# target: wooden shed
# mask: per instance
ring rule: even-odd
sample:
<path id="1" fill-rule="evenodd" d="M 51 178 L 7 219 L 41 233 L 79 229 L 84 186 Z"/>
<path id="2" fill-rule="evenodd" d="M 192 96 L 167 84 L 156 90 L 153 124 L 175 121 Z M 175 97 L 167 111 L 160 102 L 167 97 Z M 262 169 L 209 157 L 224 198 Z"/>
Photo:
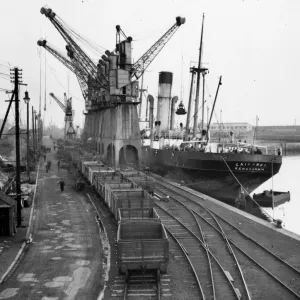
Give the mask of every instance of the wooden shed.
<path id="1" fill-rule="evenodd" d="M 0 236 L 11 236 L 15 234 L 16 232 L 16 225 L 17 207 L 17 203 L 14 199 L 0 191 Z"/>

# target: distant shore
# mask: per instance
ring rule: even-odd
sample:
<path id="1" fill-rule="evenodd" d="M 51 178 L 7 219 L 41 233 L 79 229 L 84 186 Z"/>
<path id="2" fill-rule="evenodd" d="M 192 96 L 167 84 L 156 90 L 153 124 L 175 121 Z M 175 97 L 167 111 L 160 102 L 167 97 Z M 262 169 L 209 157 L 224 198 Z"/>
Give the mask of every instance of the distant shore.
<path id="1" fill-rule="evenodd" d="M 300 155 L 300 143 L 298 142 L 292 143 L 294 142 L 284 142 L 276 140 L 272 141 L 268 140 L 269 141 L 263 140 L 258 140 L 254 142 L 256 143 L 254 144 L 260 144 L 266 146 L 270 146 L 268 147 L 275 145 L 276 148 L 281 148 L 282 150 L 282 154 L 283 156 L 287 156 Z"/>

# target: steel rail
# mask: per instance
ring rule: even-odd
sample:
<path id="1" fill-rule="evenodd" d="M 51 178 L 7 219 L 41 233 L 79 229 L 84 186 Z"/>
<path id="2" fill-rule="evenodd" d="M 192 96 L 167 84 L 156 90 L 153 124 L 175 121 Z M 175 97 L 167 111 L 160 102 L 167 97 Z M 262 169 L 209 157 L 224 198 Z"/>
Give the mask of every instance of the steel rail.
<path id="1" fill-rule="evenodd" d="M 207 243 L 206 239 L 203 232 L 198 220 L 193 212 L 190 210 L 198 226 L 198 228 L 200 232 L 201 236 L 206 247 L 205 249 L 210 268 L 210 274 L 212 282 L 213 295 L 213 299 L 216 299 L 215 286 L 213 278 L 213 274 L 212 269 L 211 262 L 208 249 L 209 249 L 209 247 Z"/>
<path id="2" fill-rule="evenodd" d="M 281 262 L 286 265 L 294 271 L 298 273 L 300 276 L 300 271 L 286 261 L 281 258 L 277 255 L 258 242 L 242 231 L 237 227 L 232 224 L 222 217 L 212 211 L 208 208 L 193 199 L 188 198 L 188 197 L 181 194 L 173 190 L 171 191 L 174 192 L 182 197 L 186 198 L 188 201 L 192 202 L 197 205 L 204 209 L 211 214 L 215 215 L 216 216 L 223 221 L 236 230 L 242 235 L 256 244 L 267 252 Z M 168 182 L 164 182 L 173 186 L 175 186 Z M 163 186 L 166 188 L 171 190 L 170 188 Z M 196 197 L 197 196 L 192 193 L 191 194 Z M 190 192 L 186 191 L 184 192 L 188 193 Z"/>
<path id="3" fill-rule="evenodd" d="M 169 235 L 170 234 L 176 242 L 184 254 L 184 255 L 189 263 L 189 264 L 193 271 L 193 273 L 196 279 L 198 286 L 199 289 L 203 300 L 205 300 L 205 298 L 201 284 L 199 278 L 195 269 L 189 257 L 188 257 L 186 249 L 184 247 L 170 230 L 166 227 L 165 228 Z"/>
<path id="4" fill-rule="evenodd" d="M 249 290 L 242 271 L 241 267 L 231 246 L 229 240 L 226 235 L 221 226 L 212 213 L 205 208 L 203 207 L 211 216 L 219 227 L 219 230 L 216 228 L 208 221 L 196 211 L 190 207 L 189 207 L 179 200 L 174 198 L 171 198 L 172 200 L 177 202 L 181 204 L 184 207 L 192 212 L 192 214 L 196 214 L 199 217 L 219 233 L 224 240 L 230 253 L 233 257 L 235 263 L 238 269 L 240 276 L 242 280 L 243 286 L 246 292 L 247 296 L 248 299 L 251 300 L 251 298 Z M 166 193 L 160 190 L 159 189 L 160 192 L 165 194 Z M 171 192 L 178 193 L 174 191 L 173 191 Z"/>
<path id="5" fill-rule="evenodd" d="M 173 194 L 174 193 L 179 194 L 180 196 L 185 198 L 188 202 L 192 202 L 198 206 L 199 206 L 205 210 L 211 215 L 213 215 L 220 219 L 226 223 L 240 233 L 240 234 L 254 243 L 259 247 L 264 250 L 273 257 L 281 263 L 285 265 L 289 268 L 296 272 L 298 276 L 300 276 L 300 272 L 294 267 L 285 261 L 258 242 L 256 241 L 226 220 L 224 218 L 213 212 L 209 209 L 196 201 L 185 196 L 167 187 L 160 183 L 164 188 L 171 190 Z M 269 275 L 290 292 L 300 300 L 300 295 L 295 292 L 283 282 L 276 276 L 269 271 L 261 264 L 239 247 L 233 240 L 229 238 L 228 240 L 232 244 L 241 252 L 246 256 Z M 172 186 L 178 188 L 177 186 L 169 182 L 163 182 L 169 184 Z M 206 220 L 208 224 L 209 224 L 213 227 L 218 231 L 219 230 L 213 226 L 210 222 Z M 224 231 L 223 230 L 218 232 L 223 235 Z M 188 190 L 184 192 L 189 193 Z M 171 198 L 177 201 L 177 199 Z M 191 194 L 195 196 L 192 192 Z M 214 220 L 216 219 L 212 216 Z M 217 225 L 219 223 L 216 221 Z M 203 216 L 198 215 L 201 217 Z"/>
<path id="6" fill-rule="evenodd" d="M 125 281 L 125 285 L 124 290 L 123 300 L 126 300 L 127 299 L 128 291 L 128 283 L 129 282 Z"/>
<path id="7" fill-rule="evenodd" d="M 124 291 L 122 299 L 125 300 L 126 300 L 130 297 L 128 295 L 130 284 L 130 276 L 129 273 L 127 277 L 125 277 L 125 282 Z M 157 300 L 161 300 L 161 299 L 160 282 L 159 277 L 157 274 L 155 278 L 156 279 L 155 286 L 156 286 L 157 296 Z M 136 295 L 133 296 L 136 297 Z"/>
<path id="8" fill-rule="evenodd" d="M 168 215 L 182 225 L 191 235 L 195 237 L 203 248 L 207 250 L 217 264 L 221 270 L 223 274 L 227 280 L 233 292 L 236 297 L 236 299 L 240 299 L 240 298 L 235 288 L 227 276 L 225 272 L 225 271 L 220 263 L 213 253 L 208 249 L 207 249 L 205 245 L 195 233 L 193 232 L 184 224 L 175 216 L 173 215 L 161 206 L 159 204 L 155 203 L 155 204 L 158 208 L 162 210 Z"/>

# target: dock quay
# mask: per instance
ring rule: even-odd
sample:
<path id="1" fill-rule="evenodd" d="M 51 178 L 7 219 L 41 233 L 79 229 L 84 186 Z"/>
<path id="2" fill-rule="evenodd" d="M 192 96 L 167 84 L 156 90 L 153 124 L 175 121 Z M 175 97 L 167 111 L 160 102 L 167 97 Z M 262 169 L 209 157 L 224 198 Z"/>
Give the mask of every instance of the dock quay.
<path id="1" fill-rule="evenodd" d="M 27 245 L 21 257 L 0 286 L 0 299 L 21 299 L 19 295 L 38 295 L 53 296 L 71 299 L 80 299 L 90 292 L 89 299 L 185 299 L 253 299 L 300 299 L 300 237 L 284 228 L 277 228 L 276 224 L 268 222 L 189 188 L 152 173 L 146 175 L 154 179 L 154 208 L 166 230 L 169 241 L 169 260 L 167 272 L 162 274 L 158 282 L 153 272 L 131 273 L 128 281 L 119 271 L 117 234 L 118 236 L 118 225 L 105 201 L 91 182 L 81 173 L 81 179 L 85 184 L 85 190 L 76 190 L 75 183 L 78 178 L 78 171 L 76 167 L 59 169 L 54 155 L 51 153 L 46 157 L 52 161 L 52 168 L 48 173 L 44 170 L 42 161 L 38 182 L 36 203 L 33 214 L 32 225 L 32 242 Z M 56 182 L 62 177 L 66 181 L 66 188 L 65 192 L 60 192 Z M 117 185 L 116 180 L 110 184 L 110 190 Z M 49 139 L 45 138 L 45 143 L 51 145 Z M 36 260 L 46 263 L 32 264 Z M 128 172 L 130 177 L 135 172 Z M 127 189 L 128 184 L 122 184 Z M 85 166 L 94 165 L 90 163 Z"/>
<path id="2" fill-rule="evenodd" d="M 35 295 L 56 296 L 60 299 L 81 299 L 90 292 L 89 299 L 185 299 L 219 299 L 225 295 L 225 299 L 300 299 L 300 237 L 284 228 L 277 228 L 276 224 L 268 222 L 189 188 L 152 173 L 146 173 L 156 183 L 151 185 L 154 190 L 154 208 L 166 230 L 169 241 L 169 262 L 167 272 L 161 275 L 158 282 L 154 272 L 132 273 L 127 280 L 119 271 L 117 239 L 118 226 L 103 198 L 82 173 L 80 178 L 85 184 L 85 190 L 76 190 L 75 183 L 78 178 L 78 171 L 73 161 L 73 168 L 57 168 L 57 161 L 52 152 L 46 156 L 52 161 L 52 169 L 46 172 L 41 161 L 38 181 L 36 202 L 32 220 L 32 242 L 27 245 L 20 258 L 0 286 L 0 299 L 20 299 L 26 295 Z M 61 177 L 66 181 L 66 191 L 60 192 L 56 183 Z M 44 137 L 44 144 L 51 146 L 51 140 Z M 6 251 L 7 258 L 13 262 L 14 257 L 9 257 Z M 33 264 L 35 260 L 46 263 Z M 80 155 L 72 153 L 78 160 Z M 115 180 L 110 189 L 117 185 Z M 126 172 L 132 177 L 134 172 Z M 85 166 L 94 165 L 90 163 Z"/>

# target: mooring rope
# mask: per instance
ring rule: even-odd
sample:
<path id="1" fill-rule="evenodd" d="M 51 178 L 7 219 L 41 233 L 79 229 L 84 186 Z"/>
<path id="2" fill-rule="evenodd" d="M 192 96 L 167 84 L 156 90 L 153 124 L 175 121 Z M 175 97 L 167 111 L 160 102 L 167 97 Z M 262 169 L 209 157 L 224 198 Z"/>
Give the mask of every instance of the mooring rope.
<path id="1" fill-rule="evenodd" d="M 269 216 L 272 221 L 276 221 L 276 219 L 275 219 L 266 211 L 254 200 L 248 192 L 239 181 L 237 177 L 236 177 L 232 171 L 224 158 L 223 156 L 222 158 L 223 160 L 229 170 L 235 179 L 243 190 L 250 198 L 264 213 Z"/>

